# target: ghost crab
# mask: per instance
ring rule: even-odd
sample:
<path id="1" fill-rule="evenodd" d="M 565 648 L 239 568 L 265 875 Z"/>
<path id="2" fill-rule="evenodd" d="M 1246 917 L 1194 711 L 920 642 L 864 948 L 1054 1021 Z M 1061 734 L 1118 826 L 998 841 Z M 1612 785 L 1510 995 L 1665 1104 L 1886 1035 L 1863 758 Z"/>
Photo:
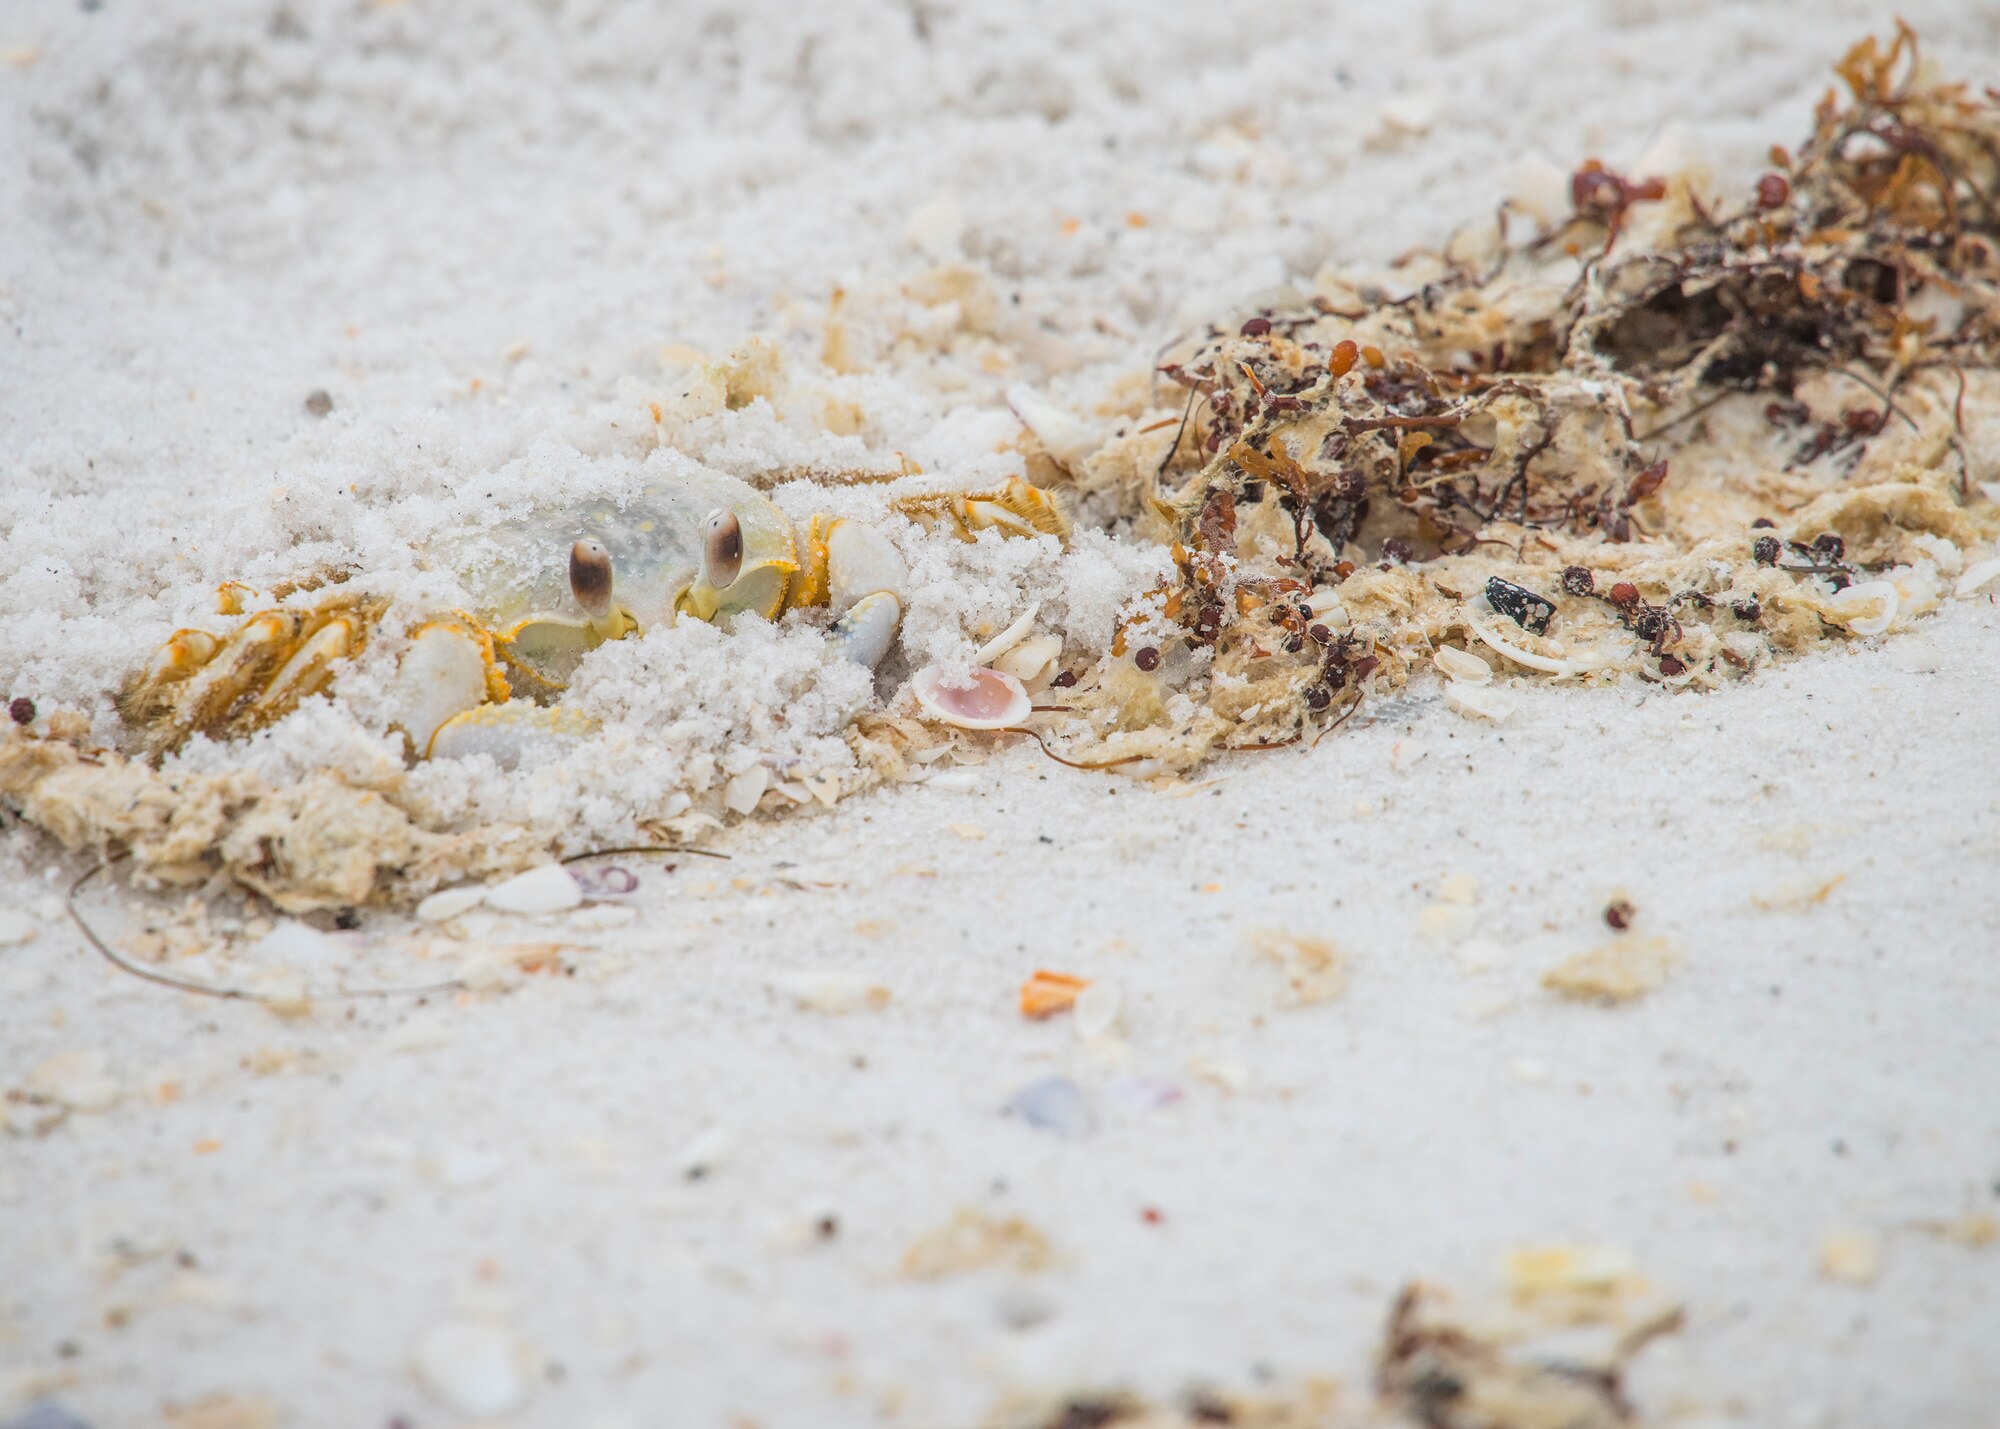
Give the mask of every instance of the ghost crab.
<path id="1" fill-rule="evenodd" d="M 557 702 L 581 661 L 594 648 L 687 617 L 724 624 L 745 613 L 773 620 L 788 609 L 825 605 L 833 611 L 828 654 L 874 668 L 889 651 L 902 617 L 903 559 L 881 531 L 858 521 L 814 515 L 801 532 L 768 498 L 746 482 L 715 471 L 700 470 L 647 486 L 623 503 L 606 500 L 528 516 L 440 546 L 439 555 L 473 596 L 470 607 L 417 626 L 398 664 L 390 694 L 391 715 L 419 759 L 489 754 L 505 766 L 561 747 L 592 730 L 591 719 Z M 179 629 L 120 693 L 126 720 L 146 730 L 152 753 L 168 753 L 196 733 L 227 739 L 267 726 L 330 685 L 338 663 L 362 653 L 390 605 L 381 595 L 346 592 L 347 581 L 311 607 L 276 606 L 250 614 L 231 632 Z M 1067 525 L 1049 495 L 1015 477 L 993 490 L 901 498 L 892 507 L 925 523 L 947 523 L 967 538 L 986 528 L 1008 535 L 1067 534 Z M 254 592 L 234 581 L 221 588 L 220 614 L 242 616 Z"/>

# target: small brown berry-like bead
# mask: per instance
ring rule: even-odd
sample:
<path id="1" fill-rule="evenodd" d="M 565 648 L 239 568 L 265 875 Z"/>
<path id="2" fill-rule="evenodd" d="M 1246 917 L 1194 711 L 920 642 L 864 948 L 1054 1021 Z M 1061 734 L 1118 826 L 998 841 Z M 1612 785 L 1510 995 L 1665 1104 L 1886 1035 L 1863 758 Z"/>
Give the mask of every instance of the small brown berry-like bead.
<path id="1" fill-rule="evenodd" d="M 1586 568 L 1575 564 L 1564 569 L 1561 576 L 1561 583 L 1564 590 L 1574 596 L 1587 596 L 1594 591 L 1594 575 Z"/>
<path id="2" fill-rule="evenodd" d="M 1776 173 L 1766 173 L 1757 180 L 1756 189 L 1759 206 L 1766 210 L 1776 209 L 1786 203 L 1790 195 L 1790 185 L 1785 177 Z"/>
<path id="3" fill-rule="evenodd" d="M 1150 673 L 1158 668 L 1160 661 L 1160 652 L 1156 647 L 1148 646 L 1140 649 L 1135 653 L 1134 660 L 1139 669 Z"/>
<path id="4" fill-rule="evenodd" d="M 32 724 L 36 718 L 36 706 L 30 698 L 23 696 L 12 699 L 7 706 L 9 716 L 16 724 L 24 726 Z"/>
<path id="5" fill-rule="evenodd" d="M 1623 607 L 1638 603 L 1639 594 L 1635 586 L 1628 582 L 1618 582 L 1611 587 L 1607 598 L 1615 605 Z"/>
<path id="6" fill-rule="evenodd" d="M 1660 656 L 1659 668 L 1663 676 L 1674 677 L 1683 674 L 1686 669 L 1685 663 L 1675 656 L 1669 654 Z"/>
<path id="7" fill-rule="evenodd" d="M 1777 538 L 1769 536 L 1756 538 L 1752 546 L 1753 557 L 1758 564 L 1768 566 L 1776 564 L 1782 551 L 1782 546 Z"/>
<path id="8" fill-rule="evenodd" d="M 1254 317 L 1242 323 L 1241 335 L 1247 337 L 1258 337 L 1266 335 L 1272 330 L 1272 323 L 1268 319 L 1261 317 Z"/>

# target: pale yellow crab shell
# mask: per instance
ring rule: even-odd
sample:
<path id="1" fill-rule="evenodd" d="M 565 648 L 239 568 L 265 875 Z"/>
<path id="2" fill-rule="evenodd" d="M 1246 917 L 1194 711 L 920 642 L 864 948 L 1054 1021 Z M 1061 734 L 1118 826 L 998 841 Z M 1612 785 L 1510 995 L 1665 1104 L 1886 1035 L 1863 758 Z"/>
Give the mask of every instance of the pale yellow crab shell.
<path id="1" fill-rule="evenodd" d="M 520 694 L 546 696 L 565 686 L 582 656 L 612 633 L 634 633 L 670 624 L 684 614 L 715 622 L 746 611 L 772 619 L 782 610 L 798 563 L 791 523 L 749 484 L 721 473 L 702 470 L 672 480 L 651 483 L 623 502 L 606 499 L 510 521 L 454 546 L 449 558 L 476 602 L 472 611 L 491 632 Z M 614 622 L 625 619 L 614 632 L 595 627 L 572 595 L 568 571 L 573 544 L 589 536 L 609 550 L 613 569 Z M 702 522 L 717 509 L 734 512 L 742 534 L 742 561 L 736 580 L 718 589 L 702 575 Z"/>

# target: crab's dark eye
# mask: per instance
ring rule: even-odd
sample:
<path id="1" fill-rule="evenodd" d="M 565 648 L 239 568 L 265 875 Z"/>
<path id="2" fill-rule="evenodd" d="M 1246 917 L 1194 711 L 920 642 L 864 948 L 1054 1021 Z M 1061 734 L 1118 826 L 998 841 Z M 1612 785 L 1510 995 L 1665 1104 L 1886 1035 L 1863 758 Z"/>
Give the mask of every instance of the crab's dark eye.
<path id="1" fill-rule="evenodd" d="M 740 571 L 743 553 L 742 533 L 739 521 L 733 512 L 719 509 L 710 513 L 703 523 L 704 551 L 704 567 L 708 582 L 714 588 L 721 589 L 733 584 Z"/>
<path id="2" fill-rule="evenodd" d="M 611 608 L 613 581 L 613 565 L 609 550 L 600 542 L 590 537 L 576 541 L 570 554 L 568 575 L 573 595 L 585 612 L 595 618 L 604 616 Z"/>

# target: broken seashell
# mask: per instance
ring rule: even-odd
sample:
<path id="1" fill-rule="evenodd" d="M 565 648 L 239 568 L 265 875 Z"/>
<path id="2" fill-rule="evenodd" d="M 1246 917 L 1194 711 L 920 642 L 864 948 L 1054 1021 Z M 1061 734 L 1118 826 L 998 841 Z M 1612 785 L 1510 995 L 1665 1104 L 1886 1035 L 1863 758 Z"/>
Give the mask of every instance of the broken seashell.
<path id="1" fill-rule="evenodd" d="M 1066 468 L 1072 467 L 1091 454 L 1100 444 L 1100 438 L 1089 424 L 1025 384 L 1018 384 L 1006 390 L 1006 401 L 1017 417 L 1041 443 L 1054 460 Z"/>
<path id="2" fill-rule="evenodd" d="M 1901 600 L 1895 584 L 1884 580 L 1857 583 L 1837 592 L 1826 601 L 1827 613 L 1847 627 L 1853 634 L 1871 636 L 1885 632 L 1896 618 Z M 1879 604 L 1879 612 L 1872 615 L 1857 614 Z"/>
<path id="3" fill-rule="evenodd" d="M 1027 610 L 1004 630 L 983 645 L 973 654 L 971 663 L 977 666 L 990 665 L 999 657 L 1011 650 L 1028 636 L 1033 628 L 1033 623 L 1040 607 L 1040 601 L 1032 602 Z"/>
<path id="4" fill-rule="evenodd" d="M 1433 662 L 1440 673 L 1451 679 L 1484 685 L 1492 678 L 1492 669 L 1484 659 L 1466 650 L 1450 646 L 1442 646 L 1433 652 Z"/>
<path id="5" fill-rule="evenodd" d="M 1954 587 L 1954 595 L 1958 598 L 1965 599 L 1973 597 L 2000 576 L 2000 556 L 1980 561 L 1965 570 Z"/>
<path id="6" fill-rule="evenodd" d="M 754 764 L 729 778 L 724 789 L 724 806 L 732 812 L 741 815 L 748 815 L 755 809 L 770 783 L 770 771 L 763 764 Z"/>
<path id="7" fill-rule="evenodd" d="M 1512 713 L 1515 707 L 1514 698 L 1496 688 L 1454 680 L 1447 683 L 1445 694 L 1446 702 L 1461 713 L 1469 717 L 1480 717 L 1496 722 L 1504 722 Z"/>
<path id="8" fill-rule="evenodd" d="M 1062 650 L 1062 639 L 1054 635 L 1040 635 L 1023 641 L 994 662 L 994 668 L 1001 673 L 1013 676 L 1025 682 L 1034 680 L 1046 673 L 1053 662 L 1060 657 Z"/>
<path id="9" fill-rule="evenodd" d="M 581 889 L 565 867 L 553 863 L 536 867 L 493 886 L 486 891 L 485 900 L 488 906 L 498 911 L 526 914 L 536 914 L 566 911 L 580 905 L 583 898 Z"/>
<path id="10" fill-rule="evenodd" d="M 1019 678 L 990 669 L 975 667 L 968 672 L 962 684 L 950 684 L 941 668 L 929 665 L 915 674 L 911 686 L 918 703 L 927 714 L 944 723 L 967 729 L 998 729 L 1017 724 L 1030 713 L 1033 705 Z"/>

